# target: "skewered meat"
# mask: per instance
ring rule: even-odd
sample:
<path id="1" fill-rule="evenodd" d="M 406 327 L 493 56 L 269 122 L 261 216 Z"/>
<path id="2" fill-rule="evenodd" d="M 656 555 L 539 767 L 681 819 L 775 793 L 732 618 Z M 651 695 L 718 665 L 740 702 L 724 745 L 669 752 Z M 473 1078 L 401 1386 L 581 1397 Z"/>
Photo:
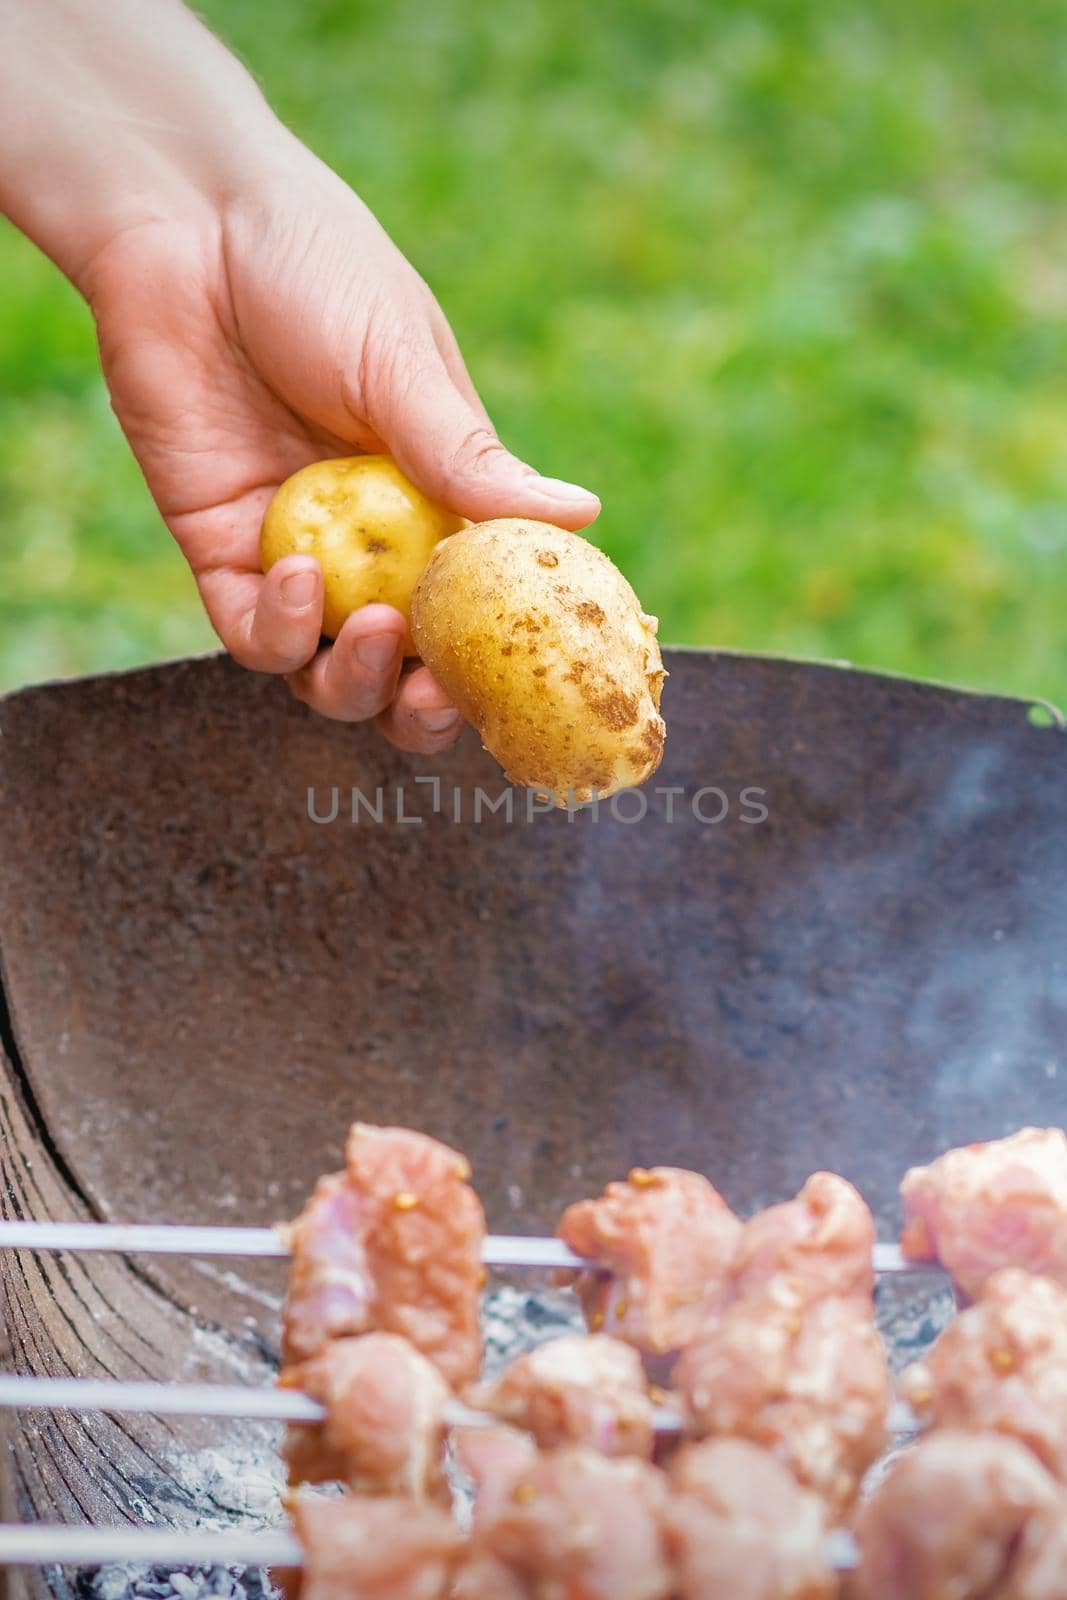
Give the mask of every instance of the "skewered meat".
<path id="1" fill-rule="evenodd" d="M 631 1600 L 667 1600 L 674 1592 L 663 1521 L 668 1496 L 666 1481 L 656 1468 L 633 1458 L 611 1459 L 581 1447 L 540 1454 L 511 1484 L 507 1497 L 488 1510 L 477 1503 L 471 1537 L 471 1558 L 454 1592 L 463 1600 Z"/>
<path id="2" fill-rule="evenodd" d="M 732 1303 L 683 1353 L 674 1371 L 695 1435 L 743 1437 L 769 1450 L 791 1470 L 800 1484 L 817 1492 L 832 1513 L 841 1513 L 853 1503 L 862 1476 L 883 1448 L 891 1384 L 884 1347 L 867 1309 L 855 1301 L 833 1297 L 809 1303 L 791 1281 L 782 1279 L 766 1293 Z"/>
<path id="3" fill-rule="evenodd" d="M 476 1386 L 469 1395 L 471 1403 L 491 1412 L 500 1420 L 529 1431 L 542 1448 L 582 1443 L 608 1456 L 632 1455 L 650 1458 L 654 1442 L 654 1416 L 640 1355 L 630 1345 L 604 1335 L 562 1335 L 517 1358 L 492 1382 Z"/>
<path id="4" fill-rule="evenodd" d="M 469 1185 L 470 1166 L 462 1155 L 428 1136 L 397 1128 L 378 1128 L 356 1123 L 347 1135 L 345 1172 L 320 1179 L 308 1203 L 287 1233 L 294 1260 L 284 1317 L 282 1357 L 286 1364 L 310 1358 L 328 1341 L 346 1335 L 385 1331 L 401 1334 L 432 1361 L 454 1387 L 476 1377 L 481 1359 L 479 1312 L 485 1220 L 479 1199 Z"/>
<path id="5" fill-rule="evenodd" d="M 661 1355 L 685 1346 L 698 1332 L 723 1287 L 742 1225 L 707 1179 L 694 1172 L 662 1167 L 648 1170 L 635 1167 L 626 1182 L 610 1182 L 602 1198 L 577 1202 L 565 1211 L 556 1233 L 571 1249 L 598 1262 L 612 1274 L 580 1272 L 575 1283 L 590 1330 L 610 1333 L 644 1350 Z"/>
<path id="6" fill-rule="evenodd" d="M 1036 1511 L 1027 1524 L 1018 1548 L 1004 1600 L 1067 1600 L 1067 1495 L 1061 1493 L 1055 1502 Z"/>
<path id="7" fill-rule="evenodd" d="M 900 1247 L 909 1260 L 939 1260 L 969 1298 L 977 1297 L 991 1273 L 1011 1265 L 1067 1283 L 1067 1136 L 1061 1128 L 1027 1128 L 1003 1140 L 974 1144 L 947 1152 L 929 1165 L 909 1169 L 900 1187 L 906 1216 Z"/>
<path id="8" fill-rule="evenodd" d="M 1017 1269 L 1005 1269 L 990 1277 L 977 1303 L 957 1316 L 941 1334 L 924 1360 L 906 1369 L 901 1381 L 904 1397 L 920 1417 L 942 1426 L 997 1432 L 1014 1436 L 1029 1447 L 1053 1474 L 1067 1483 L 1067 1288 Z"/>
<path id="9" fill-rule="evenodd" d="M 768 1207 L 751 1218 L 743 1228 L 730 1270 L 730 1293 L 733 1298 L 743 1298 L 768 1288 L 775 1278 L 790 1277 L 811 1299 L 831 1296 L 854 1297 L 870 1303 L 874 1290 L 873 1250 L 876 1229 L 868 1207 L 855 1188 L 843 1178 L 828 1172 L 815 1172 L 793 1200 Z"/>
<path id="10" fill-rule="evenodd" d="M 932 1434 L 898 1457 L 859 1512 L 854 1528 L 862 1556 L 850 1590 L 857 1600 L 1008 1600 L 1016 1591 L 1009 1585 L 1021 1537 L 1035 1513 L 1057 1506 L 1057 1486 L 1029 1451 L 1011 1439 L 946 1430 Z M 1063 1587 L 1051 1593 L 1063 1597 Z"/>
<path id="11" fill-rule="evenodd" d="M 400 1498 L 365 1499 L 346 1496 L 334 1499 L 300 1498 L 291 1507 L 293 1526 L 304 1548 L 304 1565 L 300 1574 L 287 1575 L 284 1584 L 287 1600 L 445 1600 L 463 1549 L 462 1535 L 450 1517 L 441 1509 Z"/>
<path id="12" fill-rule="evenodd" d="M 471 1543 L 450 1600 L 522 1600 L 528 1591 L 526 1583 L 494 1556 L 488 1534 L 497 1517 L 509 1506 L 512 1492 L 524 1473 L 531 1471 L 539 1456 L 538 1448 L 529 1435 L 504 1425 L 494 1428 L 460 1428 L 453 1436 L 453 1452 L 458 1465 L 474 1483 L 476 1493 Z"/>
<path id="13" fill-rule="evenodd" d="M 837 1579 L 825 1560 L 825 1513 L 819 1498 L 799 1487 L 790 1472 L 764 1450 L 743 1440 L 721 1439 L 684 1447 L 672 1465 L 672 1483 L 677 1492 L 667 1511 L 668 1538 L 676 1571 L 675 1594 L 678 1600 L 828 1600 L 838 1592 Z"/>
<path id="14" fill-rule="evenodd" d="M 466 1427 L 457 1429 L 453 1436 L 453 1452 L 459 1467 L 474 1483 L 476 1494 L 475 1522 L 493 1518 L 508 1501 L 512 1490 L 523 1474 L 531 1469 L 538 1458 L 538 1448 L 529 1434 L 501 1424 L 494 1427 Z"/>
<path id="15" fill-rule="evenodd" d="M 410 1496 L 413 1500 L 450 1499 L 442 1468 L 445 1440 L 444 1410 L 451 1392 L 437 1368 L 402 1337 L 381 1333 L 333 1340 L 308 1361 L 285 1369 L 279 1380 L 280 1386 L 304 1390 L 327 1408 L 326 1420 L 320 1424 L 290 1424 L 282 1454 L 288 1467 L 290 1484 L 340 1481 L 357 1492 Z"/>

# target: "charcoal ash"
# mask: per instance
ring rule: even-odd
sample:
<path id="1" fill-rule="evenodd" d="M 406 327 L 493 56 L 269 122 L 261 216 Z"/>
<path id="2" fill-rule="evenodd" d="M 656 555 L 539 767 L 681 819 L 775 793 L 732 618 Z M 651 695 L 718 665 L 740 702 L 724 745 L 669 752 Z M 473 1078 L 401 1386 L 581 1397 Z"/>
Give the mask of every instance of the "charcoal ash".
<path id="1" fill-rule="evenodd" d="M 74 1590 L 80 1600 L 273 1600 L 277 1593 L 264 1571 L 252 1568 L 205 1566 L 178 1569 L 124 1565 L 111 1565 L 97 1569 L 82 1569 L 76 1576 Z"/>
<path id="2" fill-rule="evenodd" d="M 539 1289 L 533 1292 L 528 1286 L 520 1288 L 503 1283 L 486 1296 L 483 1302 L 484 1369 L 486 1376 L 492 1376 L 522 1353 L 566 1333 L 586 1331 L 580 1305 L 572 1292 L 565 1289 Z"/>
<path id="3" fill-rule="evenodd" d="M 898 1278 L 886 1277 L 879 1281 L 876 1290 L 876 1310 L 878 1327 L 885 1345 L 891 1369 L 895 1375 L 910 1363 L 920 1359 L 955 1316 L 957 1307 L 952 1286 L 946 1282 L 935 1286 L 929 1278 L 904 1276 Z"/>

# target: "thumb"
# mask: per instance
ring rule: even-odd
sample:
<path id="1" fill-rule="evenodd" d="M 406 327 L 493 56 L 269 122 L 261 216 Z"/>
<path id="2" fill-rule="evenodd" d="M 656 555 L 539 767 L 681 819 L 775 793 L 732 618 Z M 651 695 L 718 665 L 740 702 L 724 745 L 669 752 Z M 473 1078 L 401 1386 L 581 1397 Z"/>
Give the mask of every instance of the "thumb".
<path id="1" fill-rule="evenodd" d="M 541 475 L 509 452 L 498 438 L 485 413 L 460 392 L 443 364 L 431 363 L 385 407 L 375 424 L 400 468 L 431 498 L 473 521 L 509 516 L 527 516 L 573 530 L 586 526 L 599 514 L 600 500 L 585 488 Z"/>

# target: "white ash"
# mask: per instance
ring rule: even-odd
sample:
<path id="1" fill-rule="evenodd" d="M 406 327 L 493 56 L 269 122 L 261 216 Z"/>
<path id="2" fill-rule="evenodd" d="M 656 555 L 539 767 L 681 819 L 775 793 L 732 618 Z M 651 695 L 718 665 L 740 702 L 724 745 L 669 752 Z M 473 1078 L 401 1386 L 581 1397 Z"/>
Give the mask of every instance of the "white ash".
<path id="1" fill-rule="evenodd" d="M 179 1569 L 112 1565 L 97 1569 L 83 1569 L 75 1576 L 74 1591 L 80 1600 L 271 1600 L 276 1592 L 261 1570 L 219 1567 L 198 1567 Z"/>
<path id="2" fill-rule="evenodd" d="M 281 1494 L 286 1484 L 279 1454 L 284 1430 L 281 1423 L 246 1423 L 216 1448 L 184 1452 L 175 1451 L 169 1462 L 175 1481 L 186 1491 L 200 1498 L 199 1524 L 205 1531 L 219 1531 L 235 1527 L 260 1529 L 277 1526 L 281 1520 Z"/>
<path id="3" fill-rule="evenodd" d="M 490 1377 L 525 1350 L 531 1349 L 565 1333 L 586 1331 L 578 1301 L 572 1292 L 566 1289 L 522 1288 L 502 1285 L 486 1296 L 483 1302 L 484 1371 Z"/>
<path id="4" fill-rule="evenodd" d="M 948 1282 L 935 1286 L 928 1277 L 905 1277 L 895 1279 L 889 1278 L 879 1281 L 876 1292 L 877 1322 L 887 1350 L 891 1370 L 896 1374 L 924 1353 L 957 1313 L 954 1293 Z"/>

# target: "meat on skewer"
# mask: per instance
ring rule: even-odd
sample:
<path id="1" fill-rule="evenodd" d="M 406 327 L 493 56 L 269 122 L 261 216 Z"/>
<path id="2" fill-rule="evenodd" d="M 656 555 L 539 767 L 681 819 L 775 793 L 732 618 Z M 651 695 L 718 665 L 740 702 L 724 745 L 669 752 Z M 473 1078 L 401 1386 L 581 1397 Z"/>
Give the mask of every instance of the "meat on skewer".
<path id="1" fill-rule="evenodd" d="M 1062 1492 L 1055 1502 L 1037 1510 L 1028 1522 L 1017 1550 L 1004 1600 L 1064 1600 L 1067 1595 L 1067 1496 Z"/>
<path id="2" fill-rule="evenodd" d="M 591 1450 L 575 1447 L 532 1456 L 525 1467 L 508 1477 L 506 1494 L 495 1490 L 490 1501 L 476 1500 L 468 1560 L 454 1591 L 455 1600 L 608 1600 L 668 1600 L 674 1592 L 664 1521 L 669 1489 L 663 1475 L 648 1463 L 632 1458 L 609 1459 Z"/>
<path id="3" fill-rule="evenodd" d="M 767 1449 L 791 1471 L 800 1484 L 818 1493 L 835 1520 L 853 1504 L 864 1473 L 884 1447 L 892 1387 L 884 1347 L 868 1309 L 854 1300 L 832 1297 L 812 1302 L 787 1278 L 765 1293 L 734 1302 L 683 1352 L 673 1373 L 695 1435 L 744 1438 Z"/>
<path id="4" fill-rule="evenodd" d="M 1027 1445 L 1054 1476 L 1067 1483 L 1067 1289 L 1052 1281 L 1014 1268 L 995 1273 L 986 1283 L 977 1302 L 950 1322 L 923 1360 L 906 1369 L 901 1380 L 902 1395 L 921 1419 L 943 1426 L 1011 1435 Z"/>
<path id="5" fill-rule="evenodd" d="M 287 1600 L 446 1600 L 463 1551 L 463 1536 L 451 1517 L 435 1506 L 417 1505 L 404 1498 L 369 1499 L 349 1495 L 332 1499 L 298 1497 L 290 1506 L 293 1527 L 305 1550 L 301 1572 L 276 1573 Z"/>
<path id="6" fill-rule="evenodd" d="M 800 1487 L 790 1472 L 766 1451 L 744 1440 L 722 1439 L 683 1447 L 673 1462 L 671 1476 L 675 1492 L 665 1518 L 675 1572 L 675 1600 L 829 1600 L 839 1592 L 837 1578 L 825 1559 L 825 1510 L 818 1497 Z"/>
<path id="7" fill-rule="evenodd" d="M 561 1335 L 518 1357 L 493 1381 L 474 1386 L 467 1396 L 471 1404 L 495 1415 L 500 1421 L 528 1431 L 542 1449 L 580 1443 L 609 1456 L 632 1455 L 650 1459 L 655 1441 L 653 1408 L 640 1355 L 631 1345 L 605 1335 Z"/>
<path id="8" fill-rule="evenodd" d="M 475 1521 L 490 1519 L 508 1502 L 512 1490 L 524 1472 L 530 1470 L 539 1457 L 538 1447 L 529 1434 L 506 1425 L 492 1427 L 460 1428 L 453 1434 L 453 1452 L 458 1466 L 471 1479 L 475 1489 Z"/>
<path id="9" fill-rule="evenodd" d="M 905 1216 L 900 1248 L 909 1260 L 939 1260 L 967 1296 L 976 1299 L 988 1277 L 1000 1269 L 1014 1266 L 1067 1283 L 1067 1136 L 1062 1129 L 1026 1127 L 1008 1138 L 949 1150 L 928 1165 L 911 1168 L 900 1184 Z"/>
<path id="10" fill-rule="evenodd" d="M 452 1394 L 437 1368 L 399 1335 L 376 1333 L 333 1340 L 307 1361 L 285 1369 L 278 1380 L 281 1386 L 302 1390 L 326 1407 L 326 1419 L 320 1424 L 293 1423 L 288 1426 L 283 1451 L 291 1485 L 342 1482 L 355 1492 L 409 1497 L 416 1502 L 431 1499 L 451 1503 L 443 1467 L 446 1436 L 444 1412 Z"/>
<path id="11" fill-rule="evenodd" d="M 1066 1592 L 1061 1571 L 1059 1588 L 1020 1590 L 1013 1585 L 1034 1563 L 1037 1548 L 1030 1549 L 1026 1564 L 1021 1560 L 1028 1527 L 1038 1514 L 1064 1513 L 1057 1485 L 1031 1453 L 1013 1439 L 947 1430 L 933 1433 L 900 1455 L 858 1513 L 854 1529 L 860 1549 L 860 1566 L 849 1582 L 850 1600 L 1024 1600 L 1062 1600 Z"/>
<path id="12" fill-rule="evenodd" d="M 858 1299 L 869 1306 L 874 1290 L 873 1250 L 876 1230 L 870 1210 L 854 1186 L 836 1174 L 821 1171 L 811 1175 L 795 1199 L 765 1208 L 745 1223 L 729 1271 L 729 1298 L 742 1298 L 767 1290 L 777 1280 L 787 1276 L 811 1299 L 835 1296 Z"/>
<path id="13" fill-rule="evenodd" d="M 355 1123 L 346 1139 L 346 1171 L 322 1178 L 287 1235 L 293 1258 L 283 1326 L 282 1360 L 287 1364 L 309 1359 L 330 1339 L 381 1330 L 401 1334 L 429 1358 L 453 1387 L 474 1380 L 480 1367 L 479 1300 L 485 1276 L 481 1259 L 486 1224 L 479 1199 L 469 1184 L 470 1168 L 464 1156 L 431 1138 L 408 1130 Z"/>
<path id="14" fill-rule="evenodd" d="M 697 1173 L 666 1167 L 632 1169 L 627 1181 L 609 1183 L 602 1197 L 576 1202 L 564 1212 L 556 1233 L 573 1250 L 596 1261 L 611 1273 L 581 1272 L 574 1279 L 590 1331 L 608 1333 L 653 1354 L 666 1354 L 685 1346 L 701 1328 L 709 1305 L 717 1302 L 742 1228 L 739 1220 L 707 1179 Z"/>
<path id="15" fill-rule="evenodd" d="M 453 1435 L 453 1451 L 457 1464 L 471 1480 L 475 1489 L 472 1538 L 450 1600 L 521 1600 L 527 1592 L 526 1581 L 509 1569 L 493 1552 L 489 1538 L 479 1537 L 483 1530 L 487 1532 L 511 1502 L 511 1494 L 523 1475 L 532 1469 L 540 1455 L 531 1435 L 503 1425 L 492 1428 L 460 1429 Z"/>
<path id="16" fill-rule="evenodd" d="M 576 1285 L 590 1327 L 620 1337 L 653 1355 L 667 1355 L 684 1348 L 731 1301 L 764 1292 L 776 1281 L 790 1277 L 805 1298 L 848 1297 L 870 1304 L 874 1285 L 873 1252 L 875 1229 L 871 1213 L 854 1186 L 828 1171 L 814 1173 L 793 1200 L 766 1208 L 742 1224 L 704 1177 L 677 1168 L 634 1169 L 626 1183 L 611 1183 L 601 1198 L 573 1204 L 565 1213 L 556 1232 L 572 1249 L 595 1260 L 611 1274 L 578 1273 Z"/>
<path id="17" fill-rule="evenodd" d="M 654 1596 L 679 1600 L 828 1600 L 837 1593 L 837 1579 L 826 1561 L 824 1508 L 818 1498 L 799 1487 L 789 1472 L 764 1451 L 746 1442 L 727 1440 L 688 1446 L 676 1457 L 671 1482 L 643 1463 L 602 1461 L 584 1449 L 567 1449 L 541 1454 L 520 1434 L 505 1429 L 463 1432 L 457 1453 L 478 1486 L 468 1559 L 454 1590 L 454 1600 L 550 1600 L 570 1595 L 586 1600 L 650 1600 Z"/>

